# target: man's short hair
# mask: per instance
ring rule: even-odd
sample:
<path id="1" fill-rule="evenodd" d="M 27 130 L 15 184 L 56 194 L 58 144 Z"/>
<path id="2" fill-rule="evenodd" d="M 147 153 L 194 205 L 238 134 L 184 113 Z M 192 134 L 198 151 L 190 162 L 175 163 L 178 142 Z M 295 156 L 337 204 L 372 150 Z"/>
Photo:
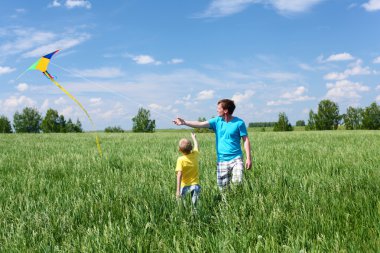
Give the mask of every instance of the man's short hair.
<path id="1" fill-rule="evenodd" d="M 236 107 L 234 101 L 229 99 L 222 99 L 218 101 L 218 106 L 219 104 L 221 105 L 223 109 L 227 109 L 229 114 L 232 115 Z"/>
<path id="2" fill-rule="evenodd" d="M 191 141 L 187 139 L 184 138 L 179 141 L 179 149 L 182 153 L 187 154 L 191 153 L 191 152 L 193 148 Z"/>

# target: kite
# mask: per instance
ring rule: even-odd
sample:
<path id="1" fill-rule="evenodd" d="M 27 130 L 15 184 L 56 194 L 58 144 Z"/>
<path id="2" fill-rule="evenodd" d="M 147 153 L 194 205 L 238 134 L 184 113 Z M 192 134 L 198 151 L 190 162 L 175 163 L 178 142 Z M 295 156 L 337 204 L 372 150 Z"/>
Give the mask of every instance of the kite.
<path id="1" fill-rule="evenodd" d="M 29 70 L 38 70 L 40 71 L 52 82 L 62 91 L 76 103 L 84 112 L 88 118 L 92 125 L 95 130 L 95 125 L 86 109 L 83 106 L 79 101 L 62 86 L 58 83 L 55 79 L 47 70 L 47 68 L 53 55 L 57 53 L 60 50 L 55 51 L 43 56 L 26 70 L 25 72 Z M 96 143 L 98 151 L 100 156 L 102 156 L 102 152 L 100 144 L 98 135 L 96 135 Z"/>

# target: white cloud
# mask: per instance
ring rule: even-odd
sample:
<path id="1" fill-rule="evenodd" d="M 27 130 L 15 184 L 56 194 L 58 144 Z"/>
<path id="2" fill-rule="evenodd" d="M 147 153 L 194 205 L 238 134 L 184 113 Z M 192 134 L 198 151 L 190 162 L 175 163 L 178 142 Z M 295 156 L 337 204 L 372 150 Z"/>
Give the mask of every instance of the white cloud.
<path id="1" fill-rule="evenodd" d="M 302 113 L 307 114 L 309 114 L 310 110 L 309 108 L 304 108 L 302 111 Z"/>
<path id="2" fill-rule="evenodd" d="M 318 4 L 324 0 L 268 0 L 270 1 L 265 1 L 263 2 L 268 2 L 274 6 L 278 11 L 287 13 L 289 12 L 293 13 L 292 12 L 296 13 L 297 12 L 303 12 L 307 11 L 313 7 L 313 6 Z"/>
<path id="3" fill-rule="evenodd" d="M 311 71 L 315 69 L 309 65 L 304 63 L 300 63 L 299 66 L 299 67 L 304 70 Z"/>
<path id="4" fill-rule="evenodd" d="M 380 103 L 380 96 L 379 94 L 376 98 L 376 102 L 379 103 Z"/>
<path id="5" fill-rule="evenodd" d="M 199 92 L 197 96 L 197 100 L 208 100 L 213 98 L 214 96 L 214 90 L 204 90 L 200 92 Z"/>
<path id="6" fill-rule="evenodd" d="M 66 0 L 65 5 L 69 9 L 78 7 L 90 9 L 91 7 L 91 3 L 89 1 L 83 0 Z"/>
<path id="7" fill-rule="evenodd" d="M 273 72 L 269 73 L 263 74 L 263 77 L 266 78 L 273 80 L 277 82 L 283 82 L 287 81 L 296 80 L 300 78 L 301 77 L 297 74 L 292 73 L 288 72 Z"/>
<path id="8" fill-rule="evenodd" d="M 26 13 L 27 12 L 26 9 L 20 8 L 18 8 L 15 10 L 15 14 L 13 14 L 9 17 L 13 18 L 17 18 L 21 15 Z"/>
<path id="9" fill-rule="evenodd" d="M 168 111 L 172 110 L 172 106 L 171 105 L 165 106 L 160 105 L 155 103 L 152 103 L 148 105 L 149 109 L 153 110 L 154 111 Z"/>
<path id="10" fill-rule="evenodd" d="M 47 99 L 45 99 L 43 103 L 44 104 L 42 104 L 40 109 L 42 110 L 40 111 L 47 111 L 47 110 L 49 107 L 49 100 Z"/>
<path id="11" fill-rule="evenodd" d="M 240 12 L 244 10 L 249 6 L 253 4 L 261 4 L 267 6 L 271 6 L 275 8 L 278 12 L 283 13 L 299 13 L 307 11 L 317 4 L 324 0 L 213 0 L 207 9 L 201 14 L 196 17 L 221 17 L 235 14 Z"/>
<path id="12" fill-rule="evenodd" d="M 365 3 L 362 5 L 364 9 L 365 8 L 368 11 L 379 11 L 380 9 L 380 0 L 370 0 L 369 2 Z"/>
<path id="13" fill-rule="evenodd" d="M 343 73 L 332 72 L 327 74 L 324 77 L 325 80 L 342 80 L 348 78 L 346 77 L 348 76 Z"/>
<path id="14" fill-rule="evenodd" d="M 191 95 L 190 94 L 186 95 L 187 96 L 180 98 L 182 99 L 177 99 L 175 102 L 175 104 L 182 104 L 186 106 L 187 107 L 189 107 L 193 104 L 197 104 L 197 101 L 191 101 Z"/>
<path id="15" fill-rule="evenodd" d="M 353 60 L 354 58 L 351 54 L 347 53 L 342 53 L 338 54 L 330 55 L 326 60 L 327 62 L 336 61 L 344 61 Z"/>
<path id="16" fill-rule="evenodd" d="M 90 98 L 90 102 L 91 106 L 97 106 L 103 104 L 102 98 Z"/>
<path id="17" fill-rule="evenodd" d="M 301 86 L 300 86 L 295 89 L 296 90 L 286 92 L 281 95 L 280 97 L 281 99 L 273 101 L 269 101 L 268 100 L 267 105 L 272 106 L 280 105 L 291 104 L 294 102 L 307 101 L 316 99 L 314 98 L 316 97 L 311 97 L 303 94 L 307 92 L 307 90 L 305 87 Z"/>
<path id="18" fill-rule="evenodd" d="M 0 66 L 0 75 L 7 74 L 12 72 L 16 70 L 17 69 L 9 67 L 5 66 L 5 67 Z"/>
<path id="19" fill-rule="evenodd" d="M 295 91 L 291 92 L 286 92 L 280 97 L 287 99 L 295 99 L 301 96 L 306 90 L 306 88 L 302 86 L 298 87 L 297 87 Z"/>
<path id="20" fill-rule="evenodd" d="M 14 29 L 7 29 L 7 35 L 13 40 L 3 43 L 5 44 L 0 44 L 0 54 L 7 55 L 16 54 L 40 45 L 53 40 L 56 38 L 56 35 L 50 32 L 38 31 L 34 29 L 30 29 L 28 28 L 24 29 L 20 28 Z M 2 40 L 5 41 L 6 39 Z"/>
<path id="21" fill-rule="evenodd" d="M 357 82 L 352 82 L 348 80 L 341 80 L 334 83 L 327 83 L 326 86 L 328 90 L 326 97 L 335 101 L 339 101 L 348 99 L 351 100 L 357 100 L 361 97 L 360 93 L 369 91 L 370 89 L 369 87 L 361 84 Z"/>
<path id="22" fill-rule="evenodd" d="M 58 49 L 62 50 L 66 50 L 82 43 L 90 38 L 90 35 L 86 34 L 81 34 L 79 35 L 70 35 L 74 37 L 72 38 L 64 38 L 41 46 L 31 51 L 24 54 L 23 57 L 27 58 L 28 57 L 39 57 L 46 54 L 54 51 Z"/>
<path id="23" fill-rule="evenodd" d="M 28 107 L 32 107 L 36 105 L 36 102 L 30 98 L 29 98 L 25 96 L 15 97 L 17 96 L 12 96 L 8 98 L 3 102 L 3 107 L 8 108 L 12 108 L 23 107 L 27 106 Z"/>
<path id="24" fill-rule="evenodd" d="M 246 101 L 250 99 L 255 93 L 255 92 L 251 90 L 247 90 L 243 93 L 236 93 L 232 96 L 232 100 L 236 103 L 241 103 Z"/>
<path id="25" fill-rule="evenodd" d="M 152 56 L 146 55 L 139 55 L 137 56 L 133 56 L 132 59 L 138 64 L 142 65 L 149 64 L 160 65 L 161 63 L 160 61 L 156 61 Z"/>
<path id="26" fill-rule="evenodd" d="M 99 114 L 101 118 L 108 120 L 115 118 L 121 119 L 120 118 L 124 116 L 125 116 L 126 112 L 124 111 L 124 107 L 121 103 L 117 102 L 111 109 Z"/>
<path id="27" fill-rule="evenodd" d="M 65 108 L 58 113 L 65 116 L 63 117 L 69 118 L 73 117 L 72 115 L 73 111 L 74 111 L 72 106 L 69 106 Z"/>
<path id="28" fill-rule="evenodd" d="M 179 64 L 184 62 L 184 60 L 182 59 L 173 58 L 173 60 L 172 58 L 169 62 L 168 60 L 168 64 Z"/>
<path id="29" fill-rule="evenodd" d="M 58 98 L 58 99 L 54 101 L 54 104 L 58 105 L 62 105 L 67 103 L 66 102 L 65 98 L 61 97 Z"/>
<path id="30" fill-rule="evenodd" d="M 343 80 L 349 77 L 350 76 L 363 75 L 367 75 L 371 74 L 369 67 L 363 67 L 361 66 L 362 62 L 361 60 L 357 60 L 355 63 L 351 64 L 350 63 L 350 68 L 341 73 L 336 72 L 332 72 L 325 75 L 324 78 L 326 80 Z"/>
<path id="31" fill-rule="evenodd" d="M 51 32 L 41 31 L 31 28 L 22 28 L 18 27 L 14 28 L 3 28 L 4 34 L 2 39 L 0 42 L 0 55 L 4 57 L 11 55 L 21 54 L 21 56 L 25 58 L 30 57 L 38 57 L 59 49 L 63 50 L 71 48 L 84 42 L 90 38 L 90 35 L 85 33 L 76 32 L 74 28 L 69 31 L 53 33 Z"/>
<path id="32" fill-rule="evenodd" d="M 52 0 L 54 1 L 47 6 L 50 7 L 60 7 L 61 5 L 61 3 L 57 0 Z"/>
<path id="33" fill-rule="evenodd" d="M 376 90 L 380 90 L 380 83 L 378 86 L 377 84 Z"/>
<path id="34" fill-rule="evenodd" d="M 102 67 L 104 68 L 92 69 L 88 69 L 77 71 L 79 72 L 81 76 L 86 77 L 106 78 L 114 78 L 119 77 L 124 75 L 122 71 L 118 68 L 108 67 Z"/>
<path id="35" fill-rule="evenodd" d="M 292 102 L 288 100 L 279 100 L 275 101 L 271 100 L 273 101 L 268 101 L 267 104 L 269 106 L 275 106 L 282 105 L 291 104 Z"/>
<path id="36" fill-rule="evenodd" d="M 21 83 L 16 87 L 18 91 L 22 92 L 28 89 L 28 85 L 25 83 Z"/>
<path id="37" fill-rule="evenodd" d="M 204 13 L 199 16 L 202 17 L 221 17 L 230 15 L 243 11 L 250 4 L 258 2 L 259 1 L 247 0 L 213 0 L 208 8 Z"/>
<path id="38" fill-rule="evenodd" d="M 380 56 L 376 58 L 373 60 L 373 63 L 378 64 L 380 63 Z"/>
<path id="39" fill-rule="evenodd" d="M 17 14 L 18 13 L 22 13 L 20 14 L 25 13 L 26 13 L 26 9 L 20 8 L 16 9 Z"/>

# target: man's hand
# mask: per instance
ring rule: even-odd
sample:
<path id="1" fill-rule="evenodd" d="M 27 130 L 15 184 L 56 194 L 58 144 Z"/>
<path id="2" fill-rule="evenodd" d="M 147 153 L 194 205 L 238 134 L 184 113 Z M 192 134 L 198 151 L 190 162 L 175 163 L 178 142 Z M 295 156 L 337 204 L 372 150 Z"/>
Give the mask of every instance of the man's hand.
<path id="1" fill-rule="evenodd" d="M 245 164 L 245 168 L 248 170 L 250 170 L 252 166 L 252 163 L 250 159 L 246 159 Z"/>
<path id="2" fill-rule="evenodd" d="M 177 125 L 185 125 L 185 120 L 181 118 L 175 118 L 177 119 L 173 120 L 173 123 Z"/>

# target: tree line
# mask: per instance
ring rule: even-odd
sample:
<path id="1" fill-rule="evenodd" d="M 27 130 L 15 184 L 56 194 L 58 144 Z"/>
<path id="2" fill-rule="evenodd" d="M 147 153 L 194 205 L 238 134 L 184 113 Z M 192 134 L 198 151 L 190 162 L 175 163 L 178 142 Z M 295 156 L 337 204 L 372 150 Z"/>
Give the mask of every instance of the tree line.
<path id="1" fill-rule="evenodd" d="M 51 109 L 47 110 L 45 117 L 41 116 L 37 109 L 29 107 L 25 107 L 21 113 L 16 112 L 13 117 L 13 129 L 10 121 L 6 116 L 0 115 L 0 133 L 12 133 L 14 128 L 15 133 L 56 133 L 83 132 L 82 125 L 78 118 L 75 124 L 70 118 L 66 121 L 63 115 L 58 114 L 57 110 Z M 150 119 L 150 111 L 143 108 L 139 108 L 137 115 L 132 118 L 133 125 L 132 130 L 134 132 L 155 132 L 155 120 Z M 125 132 L 120 126 L 108 126 L 104 131 L 108 133 L 115 132 Z"/>
<path id="2" fill-rule="evenodd" d="M 368 107 L 362 108 L 348 107 L 346 113 L 339 115 L 339 108 L 338 104 L 330 100 L 326 99 L 321 101 L 318 105 L 318 110 L 316 113 L 310 109 L 308 122 L 306 125 L 304 120 L 298 120 L 295 126 L 305 126 L 305 130 L 333 130 L 337 129 L 339 125 L 343 124 L 347 130 L 365 129 L 376 130 L 380 130 L 380 106 L 375 102 L 371 103 Z M 44 119 L 41 115 L 35 108 L 25 107 L 21 113 L 15 112 L 13 119 L 13 127 L 16 133 L 37 133 L 41 132 L 48 133 L 58 133 L 83 132 L 81 123 L 78 118 L 75 124 L 70 118 L 66 121 L 63 115 L 59 115 L 57 111 L 53 109 L 48 109 Z M 150 119 L 150 111 L 143 108 L 139 108 L 137 115 L 132 118 L 133 125 L 132 132 L 154 132 L 156 127 L 155 120 Z M 290 124 L 285 112 L 281 112 L 277 122 L 263 122 L 249 123 L 249 127 L 273 127 L 273 131 L 291 131 L 295 128 Z M 11 123 L 7 117 L 0 115 L 0 133 L 13 133 Z M 106 127 L 104 132 L 125 132 L 120 126 Z M 196 130 L 200 132 L 209 132 L 209 129 Z M 201 116 L 198 121 L 204 121 L 207 119 Z"/>
<path id="3" fill-rule="evenodd" d="M 362 108 L 358 107 L 356 108 L 351 106 L 347 108 L 347 112 L 339 115 L 339 108 L 338 104 L 330 100 L 326 99 L 321 101 L 318 105 L 318 110 L 316 113 L 310 109 L 308 122 L 306 125 L 304 120 L 299 120 L 296 122 L 296 126 L 305 126 L 305 130 L 336 130 L 339 125 L 343 125 L 347 130 L 356 130 L 361 129 L 376 130 L 380 130 L 380 106 L 375 102 L 371 103 L 368 107 Z M 273 131 L 290 131 L 294 130 L 293 126 L 290 124 L 285 112 L 280 112 L 277 122 L 263 122 L 249 123 L 249 127 L 273 127 Z"/>
<path id="4" fill-rule="evenodd" d="M 63 115 L 59 115 L 57 111 L 51 108 L 47 110 L 45 117 L 40 114 L 37 109 L 30 107 L 26 107 L 20 112 L 16 112 L 13 117 L 13 128 L 16 133 L 38 133 L 42 132 L 47 133 L 62 133 L 79 132 L 83 132 L 82 125 L 78 118 L 75 124 L 70 117 L 67 121 Z M 0 118 L 0 133 L 13 133 L 11 123 L 7 117 L 2 115 Z"/>

